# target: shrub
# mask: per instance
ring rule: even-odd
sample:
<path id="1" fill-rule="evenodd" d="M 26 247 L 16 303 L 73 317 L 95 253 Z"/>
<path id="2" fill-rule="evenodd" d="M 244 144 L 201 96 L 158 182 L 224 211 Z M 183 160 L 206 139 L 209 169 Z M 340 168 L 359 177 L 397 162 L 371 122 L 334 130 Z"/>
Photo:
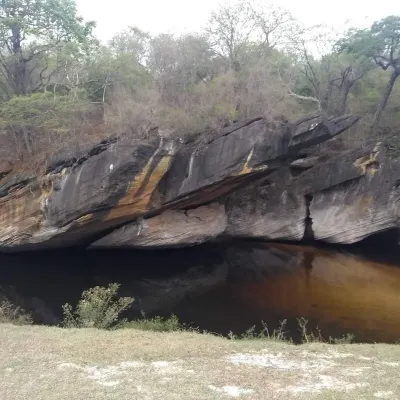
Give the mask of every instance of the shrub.
<path id="1" fill-rule="evenodd" d="M 158 316 L 153 318 L 146 318 L 144 317 L 140 319 L 127 322 L 121 325 L 122 328 L 128 328 L 147 331 L 164 332 L 181 331 L 185 329 L 183 325 L 179 321 L 178 316 L 172 315 L 168 318 L 163 318 Z"/>
<path id="2" fill-rule="evenodd" d="M 255 325 L 248 329 L 242 335 L 236 335 L 231 332 L 228 334 L 229 339 L 236 340 L 264 340 L 281 341 L 293 343 L 293 340 L 290 336 L 290 332 L 286 330 L 287 320 L 282 320 L 276 329 L 270 331 L 267 325 L 264 321 L 261 321 L 261 329 L 257 330 Z M 317 327 L 314 331 L 308 328 L 308 320 L 303 317 L 297 319 L 297 323 L 300 334 L 300 339 L 298 344 L 315 343 L 346 344 L 354 343 L 355 335 L 349 333 L 337 338 L 331 337 L 327 340 L 323 337 L 321 332 Z"/>
<path id="3" fill-rule="evenodd" d="M 121 313 L 130 308 L 134 300 L 132 297 L 118 297 L 117 295 L 120 285 L 116 283 L 112 283 L 105 287 L 94 287 L 83 292 L 81 299 L 78 303 L 75 310 L 68 303 L 63 306 L 63 310 L 64 318 L 62 323 L 65 328 L 89 328 L 108 329 L 118 324 Z"/>
<path id="4" fill-rule="evenodd" d="M 308 325 L 308 321 L 306 318 L 302 317 L 301 318 L 297 318 L 302 343 L 306 343 L 323 342 L 323 339 L 320 330 L 317 328 L 315 332 L 309 330 L 307 326 Z"/>
<path id="5" fill-rule="evenodd" d="M 102 134 L 99 138 L 91 131 L 100 131 L 95 125 L 100 117 L 96 106 L 89 103 L 83 94 L 76 96 L 46 92 L 48 93 L 36 93 L 24 96 L 15 96 L 6 102 L 0 103 L 0 158 L 11 160 L 27 161 L 33 159 L 37 162 L 59 150 L 66 150 L 77 151 L 89 141 L 90 143 L 102 140 Z M 96 137 L 90 138 L 91 134 Z"/>
<path id="6" fill-rule="evenodd" d="M 261 321 L 262 328 L 259 333 L 256 330 L 256 326 L 253 326 L 244 332 L 242 335 L 236 336 L 230 331 L 229 338 L 232 339 L 238 339 L 253 340 L 257 339 L 277 341 L 284 341 L 291 342 L 291 339 L 287 337 L 287 333 L 286 329 L 287 319 L 279 322 L 279 327 L 271 331 L 269 329 L 267 325 L 264 321 Z"/>
<path id="7" fill-rule="evenodd" d="M 349 344 L 354 343 L 355 339 L 355 335 L 353 334 L 347 333 L 349 334 L 346 334 L 341 337 L 337 338 L 329 337 L 329 343 L 334 344 Z"/>
<path id="8" fill-rule="evenodd" d="M 2 300 L 0 303 L 0 323 L 9 323 L 17 325 L 27 325 L 32 324 L 32 320 L 31 315 L 21 308 L 15 305 L 7 300 Z"/>

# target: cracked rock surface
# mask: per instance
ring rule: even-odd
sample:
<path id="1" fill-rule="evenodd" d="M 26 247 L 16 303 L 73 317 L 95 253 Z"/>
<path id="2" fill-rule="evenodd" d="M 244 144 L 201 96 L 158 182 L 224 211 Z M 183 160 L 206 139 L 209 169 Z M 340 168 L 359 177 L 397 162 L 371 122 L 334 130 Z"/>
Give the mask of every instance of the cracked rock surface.
<path id="1" fill-rule="evenodd" d="M 191 246 L 219 237 L 285 240 L 302 240 L 307 229 L 319 240 L 351 243 L 380 230 L 397 227 L 397 217 L 397 161 L 388 161 L 383 144 L 323 159 L 312 149 L 334 138 L 357 122 L 358 116 L 347 115 L 337 118 L 328 118 L 323 115 L 312 115 L 276 129 L 261 118 L 233 125 L 190 142 L 175 141 L 158 136 L 137 143 L 111 138 L 99 144 L 85 154 L 50 160 L 44 172 L 35 174 L 14 170 L 12 165 L 0 164 L 0 251 L 37 250 L 72 246 L 157 248 Z"/>

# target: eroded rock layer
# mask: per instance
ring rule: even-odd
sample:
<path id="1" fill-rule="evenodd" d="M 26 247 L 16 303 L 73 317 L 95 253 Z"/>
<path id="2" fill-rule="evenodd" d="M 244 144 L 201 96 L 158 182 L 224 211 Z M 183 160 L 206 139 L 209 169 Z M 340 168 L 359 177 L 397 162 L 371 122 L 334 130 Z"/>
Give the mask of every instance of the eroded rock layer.
<path id="1" fill-rule="evenodd" d="M 85 154 L 74 157 L 59 157 L 52 160 L 41 173 L 31 174 L 15 171 L 7 162 L 0 163 L 0 248 L 3 252 L 73 246 L 156 248 L 190 246 L 220 237 L 297 241 L 303 239 L 307 231 L 317 240 L 342 243 L 353 243 L 379 231 L 398 227 L 398 181 L 399 163 L 395 157 L 388 157 L 386 143 L 375 143 L 360 150 L 337 153 L 327 158 L 321 157 L 317 150 L 319 145 L 333 138 L 354 124 L 358 117 L 348 115 L 333 119 L 315 115 L 279 128 L 272 127 L 262 118 L 235 125 L 187 143 L 158 136 L 141 143 L 110 139 L 101 143 Z"/>

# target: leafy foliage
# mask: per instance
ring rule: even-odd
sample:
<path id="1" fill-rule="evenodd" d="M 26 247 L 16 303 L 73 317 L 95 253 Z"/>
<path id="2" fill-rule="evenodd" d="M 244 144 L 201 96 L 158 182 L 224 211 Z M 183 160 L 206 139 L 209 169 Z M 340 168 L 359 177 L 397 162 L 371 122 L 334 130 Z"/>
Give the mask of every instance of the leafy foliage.
<path id="1" fill-rule="evenodd" d="M 357 56 L 370 58 L 375 64 L 385 70 L 390 70 L 391 75 L 382 96 L 381 100 L 378 104 L 374 119 L 373 125 L 376 125 L 380 120 L 383 112 L 387 104 L 397 79 L 400 74 L 400 16 L 394 16 L 392 15 L 374 23 L 369 29 L 355 30 L 351 30 L 345 38 L 340 41 L 340 47 L 350 53 L 356 54 Z"/>
<path id="2" fill-rule="evenodd" d="M 83 292 L 81 300 L 78 303 L 75 310 L 70 304 L 64 304 L 63 309 L 64 317 L 63 326 L 67 328 L 89 328 L 108 329 L 118 324 L 121 313 L 130 308 L 135 299 L 128 297 L 119 297 L 117 296 L 120 285 L 113 282 L 106 287 L 94 287 Z"/>
<path id="3" fill-rule="evenodd" d="M 374 62 L 385 70 L 391 66 L 394 66 L 400 58 L 400 16 L 389 16 L 379 21 L 375 22 L 369 29 L 353 29 L 348 32 L 347 36 L 339 41 L 339 46 L 349 52 L 371 58 Z"/>
<path id="4" fill-rule="evenodd" d="M 40 151 L 47 149 L 46 153 L 56 150 L 58 146 L 71 140 L 79 130 L 85 114 L 90 112 L 91 106 L 86 100 L 83 93 L 75 93 L 75 95 L 51 93 L 36 93 L 24 96 L 16 96 L 7 101 L 0 104 L 0 138 L 8 139 L 7 148 L 0 148 L 0 155 L 12 154 L 22 161 L 27 157 L 35 156 Z"/>
<path id="5" fill-rule="evenodd" d="M 253 0 L 238 0 L 215 9 L 203 31 L 176 35 L 163 33 L 153 36 L 135 27 L 129 27 L 114 36 L 110 42 L 100 46 L 92 34 L 95 22 L 86 22 L 78 16 L 74 0 L 4 0 L 0 5 L 0 111 L 0 157 L 26 159 L 43 156 L 43 148 L 49 148 L 52 153 L 61 144 L 76 148 L 83 143 L 93 143 L 111 135 L 130 136 L 138 141 L 157 132 L 182 138 L 221 128 L 235 121 L 262 116 L 274 124 L 317 110 L 333 115 L 359 113 L 365 116 L 358 130 L 352 129 L 352 140 L 365 135 L 372 123 L 383 127 L 379 132 L 371 131 L 373 135 L 396 129 L 400 111 L 397 80 L 400 73 L 400 16 L 387 16 L 367 29 L 353 29 L 340 37 L 321 26 L 306 29 L 285 9 Z"/>
<path id="6" fill-rule="evenodd" d="M 64 132 L 68 132 L 67 124 L 69 119 L 74 117 L 74 114 L 86 110 L 88 106 L 84 98 L 74 97 L 66 95 L 55 96 L 51 93 L 37 93 L 26 96 L 17 96 L 12 98 L 6 102 L 0 103 L 0 129 L 11 129 L 24 126 L 27 127 L 35 127 L 44 131 Z"/>

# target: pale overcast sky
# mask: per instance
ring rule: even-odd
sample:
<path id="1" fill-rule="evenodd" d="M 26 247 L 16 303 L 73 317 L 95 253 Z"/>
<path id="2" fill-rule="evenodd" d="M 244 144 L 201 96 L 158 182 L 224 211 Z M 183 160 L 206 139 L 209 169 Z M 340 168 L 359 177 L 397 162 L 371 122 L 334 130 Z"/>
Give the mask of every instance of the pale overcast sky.
<path id="1" fill-rule="evenodd" d="M 206 23 L 211 10 L 216 9 L 220 1 L 210 0 L 116 0 L 77 0 L 79 12 L 85 19 L 97 21 L 97 36 L 104 41 L 109 39 L 116 33 L 130 25 L 138 27 L 153 34 L 163 32 L 179 33 L 186 31 L 197 31 Z M 388 0 L 382 1 L 370 0 L 281 0 L 274 3 L 290 10 L 294 16 L 307 25 L 326 24 L 340 29 L 346 20 L 351 20 L 353 25 L 361 26 L 391 14 L 400 14 L 400 0 Z"/>

